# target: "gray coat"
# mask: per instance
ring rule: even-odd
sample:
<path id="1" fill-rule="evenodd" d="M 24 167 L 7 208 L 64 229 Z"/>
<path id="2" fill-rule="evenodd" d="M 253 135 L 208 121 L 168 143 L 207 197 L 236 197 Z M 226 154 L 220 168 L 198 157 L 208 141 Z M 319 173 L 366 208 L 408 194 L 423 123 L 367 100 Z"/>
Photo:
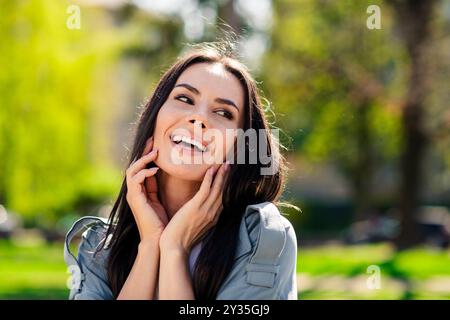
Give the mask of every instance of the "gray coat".
<path id="1" fill-rule="evenodd" d="M 276 206 L 270 202 L 248 205 L 241 221 L 239 232 L 239 239 L 233 267 L 219 290 L 217 300 L 274 300 L 297 299 L 296 265 L 297 255 L 297 241 L 294 229 L 290 222 L 282 216 Z M 64 249 L 64 257 L 72 275 L 69 299 L 114 299 L 108 284 L 106 268 L 106 260 L 108 256 L 108 241 L 104 249 L 94 255 L 95 249 L 106 239 L 107 220 L 96 217 L 84 217 L 75 222 L 67 234 Z M 74 235 L 86 227 L 89 228 L 83 233 L 76 259 L 69 250 L 69 245 Z"/>

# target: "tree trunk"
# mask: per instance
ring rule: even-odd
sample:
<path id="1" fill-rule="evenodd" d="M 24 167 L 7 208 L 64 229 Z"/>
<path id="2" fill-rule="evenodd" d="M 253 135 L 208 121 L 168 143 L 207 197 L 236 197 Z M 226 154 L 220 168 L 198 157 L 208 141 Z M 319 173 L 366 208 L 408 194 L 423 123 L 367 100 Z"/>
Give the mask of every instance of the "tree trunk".
<path id="1" fill-rule="evenodd" d="M 407 94 L 402 112 L 402 119 L 404 143 L 404 148 L 401 155 L 400 163 L 401 176 L 399 202 L 400 220 L 400 232 L 395 242 L 399 250 L 406 249 L 420 243 L 423 239 L 417 221 L 417 209 L 420 203 L 421 187 L 423 183 L 423 170 L 427 141 L 427 134 L 424 127 L 424 101 L 426 90 L 427 67 L 426 62 L 425 47 L 430 34 L 429 25 L 435 1 L 408 0 L 402 1 L 392 1 L 402 38 L 405 44 L 410 62 L 410 73 Z"/>

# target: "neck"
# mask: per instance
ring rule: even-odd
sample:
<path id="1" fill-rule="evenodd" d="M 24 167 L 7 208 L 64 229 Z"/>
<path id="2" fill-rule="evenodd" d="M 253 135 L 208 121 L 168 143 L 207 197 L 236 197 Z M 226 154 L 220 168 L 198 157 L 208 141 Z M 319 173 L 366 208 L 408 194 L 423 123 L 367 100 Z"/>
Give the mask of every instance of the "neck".
<path id="1" fill-rule="evenodd" d="M 185 180 L 172 176 L 161 170 L 159 170 L 156 176 L 158 185 L 158 192 L 161 203 L 165 209 L 169 219 L 170 220 L 183 205 L 190 200 L 191 200 L 198 190 L 200 186 L 201 182 Z"/>

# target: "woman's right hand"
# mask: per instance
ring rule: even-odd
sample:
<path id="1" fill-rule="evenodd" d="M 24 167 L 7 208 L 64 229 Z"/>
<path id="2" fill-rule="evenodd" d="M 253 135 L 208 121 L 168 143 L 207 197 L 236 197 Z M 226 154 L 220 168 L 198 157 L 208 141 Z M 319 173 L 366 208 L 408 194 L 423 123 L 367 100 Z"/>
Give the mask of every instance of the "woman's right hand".
<path id="1" fill-rule="evenodd" d="M 141 242 L 148 239 L 153 240 L 157 240 L 161 234 L 168 222 L 168 218 L 164 208 L 158 199 L 157 190 L 157 183 L 155 175 L 159 167 L 147 169 L 146 165 L 156 159 L 158 150 L 153 148 L 153 136 L 147 140 L 146 146 L 141 157 L 133 162 L 126 171 L 127 192 L 126 199 L 130 207 L 133 214 L 139 231 Z"/>

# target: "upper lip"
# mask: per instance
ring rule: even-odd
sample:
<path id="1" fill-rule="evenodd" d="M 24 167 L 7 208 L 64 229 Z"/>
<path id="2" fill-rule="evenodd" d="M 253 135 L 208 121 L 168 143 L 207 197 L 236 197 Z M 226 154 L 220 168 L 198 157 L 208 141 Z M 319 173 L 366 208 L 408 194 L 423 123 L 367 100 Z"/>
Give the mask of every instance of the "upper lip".
<path id="1" fill-rule="evenodd" d="M 188 135 L 186 131 L 176 133 L 176 129 L 170 136 L 171 141 L 174 141 L 175 138 L 178 138 L 189 143 L 190 143 L 195 146 L 203 152 L 207 151 L 208 150 L 209 142 L 206 141 L 200 138 L 195 138 L 190 130 Z"/>

